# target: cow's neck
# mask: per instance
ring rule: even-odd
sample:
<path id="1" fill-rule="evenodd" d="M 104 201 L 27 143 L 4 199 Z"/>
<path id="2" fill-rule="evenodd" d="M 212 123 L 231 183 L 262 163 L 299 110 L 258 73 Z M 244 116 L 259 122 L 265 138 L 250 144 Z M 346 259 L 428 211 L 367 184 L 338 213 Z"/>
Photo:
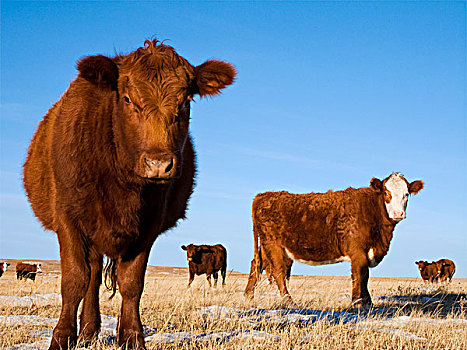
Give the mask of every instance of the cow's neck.
<path id="1" fill-rule="evenodd" d="M 394 221 L 389 218 L 386 208 L 384 204 L 384 200 L 381 195 L 378 195 L 374 204 L 376 208 L 378 214 L 379 220 L 375 220 L 376 224 L 374 228 L 373 240 L 373 244 L 376 250 L 374 254 L 382 259 L 387 253 L 389 249 L 390 243 L 393 237 L 393 232 L 396 225 Z"/>

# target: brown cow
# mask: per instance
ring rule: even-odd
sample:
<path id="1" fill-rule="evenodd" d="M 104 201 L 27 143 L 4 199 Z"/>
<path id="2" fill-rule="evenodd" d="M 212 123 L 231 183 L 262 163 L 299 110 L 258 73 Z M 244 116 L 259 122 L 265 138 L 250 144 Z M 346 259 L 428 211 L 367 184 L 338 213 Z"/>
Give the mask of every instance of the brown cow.
<path id="1" fill-rule="evenodd" d="M 453 276 L 455 272 L 455 265 L 453 261 L 448 259 L 441 259 L 436 262 L 436 265 L 438 269 L 438 277 L 441 283 L 449 279 L 449 283 L 451 281 Z"/>
<path id="2" fill-rule="evenodd" d="M 428 263 L 430 262 L 424 261 L 418 261 L 414 263 L 418 266 L 422 280 L 427 281 L 431 283 L 438 281 L 439 271 L 437 264 L 434 262 Z"/>
<path id="3" fill-rule="evenodd" d="M 387 253 L 395 225 L 404 218 L 408 195 L 418 193 L 424 186 L 423 181 L 408 182 L 400 173 L 394 173 L 382 181 L 374 177 L 370 182 L 370 187 L 357 189 L 349 188 L 343 191 L 329 191 L 325 193 L 293 194 L 288 192 L 268 192 L 257 195 L 253 202 L 254 263 L 256 268 L 251 271 L 245 293 L 246 297 L 252 297 L 254 289 L 261 272 L 261 260 L 267 260 L 272 267 L 272 273 L 281 294 L 288 302 L 292 301 L 285 283 L 287 258 L 311 265 L 321 265 L 347 261 L 351 261 L 352 287 L 352 301 L 358 307 L 371 305 L 371 298 L 367 288 L 370 267 L 378 265 Z"/>
<path id="4" fill-rule="evenodd" d="M 66 348 L 77 341 L 77 326 L 76 317 L 79 303 L 83 300 L 80 321 L 80 339 L 86 341 L 96 337 L 100 330 L 99 292 L 104 254 L 112 260 L 112 275 L 117 281 L 122 300 L 117 336 L 118 344 L 134 348 L 145 348 L 139 306 L 150 249 L 158 236 L 176 225 L 177 221 L 184 218 L 188 200 L 192 192 L 195 173 L 195 157 L 192 139 L 189 133 L 190 103 L 195 95 L 214 96 L 233 82 L 236 72 L 232 65 L 223 61 L 209 60 L 198 66 L 193 66 L 169 46 L 152 39 L 130 54 L 110 58 L 101 55 L 85 57 L 78 61 L 78 75 L 61 98 L 48 112 L 39 125 L 32 139 L 24 166 L 24 184 L 32 209 L 45 228 L 56 232 L 60 243 L 62 311 L 54 331 L 50 349 Z"/>
<path id="5" fill-rule="evenodd" d="M 217 287 L 218 275 L 219 270 L 221 272 L 222 280 L 222 285 L 225 285 L 225 281 L 227 265 L 227 252 L 225 247 L 220 244 L 214 245 L 199 245 L 189 244 L 188 246 L 182 245 L 181 248 L 187 252 L 187 259 L 189 263 L 189 278 L 188 287 L 190 287 L 195 275 L 205 274 L 210 287 L 212 287 L 211 282 L 211 274 L 214 279 L 214 287 Z"/>
<path id="6" fill-rule="evenodd" d="M 10 267 L 10 264 L 6 262 L 0 262 L 0 277 L 7 271 L 8 267 L 9 265 Z"/>

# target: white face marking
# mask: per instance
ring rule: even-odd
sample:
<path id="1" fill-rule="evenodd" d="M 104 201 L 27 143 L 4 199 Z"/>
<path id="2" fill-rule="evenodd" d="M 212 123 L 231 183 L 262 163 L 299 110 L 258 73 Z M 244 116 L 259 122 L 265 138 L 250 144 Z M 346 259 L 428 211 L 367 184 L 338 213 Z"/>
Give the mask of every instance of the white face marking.
<path id="1" fill-rule="evenodd" d="M 6 272 L 8 267 L 7 263 L 4 262 L 3 265 L 3 272 Z"/>
<path id="2" fill-rule="evenodd" d="M 288 256 L 292 259 L 301 263 L 306 264 L 312 266 L 317 266 L 331 264 L 337 263 L 345 261 L 351 261 L 349 257 L 345 256 L 342 256 L 336 259 L 331 260 L 319 261 L 315 261 L 299 259 L 296 259 L 293 255 L 289 250 L 285 248 L 285 250 Z"/>
<path id="3" fill-rule="evenodd" d="M 40 273 L 42 272 L 41 268 L 41 264 L 38 264 L 37 267 L 37 271 L 35 272 Z"/>
<path id="4" fill-rule="evenodd" d="M 407 184 L 404 180 L 399 173 L 394 173 L 388 180 L 385 184 L 385 191 L 388 191 L 391 197 L 390 203 L 385 202 L 387 212 L 390 218 L 398 222 L 405 218 L 406 214 L 405 214 L 409 192 Z"/>

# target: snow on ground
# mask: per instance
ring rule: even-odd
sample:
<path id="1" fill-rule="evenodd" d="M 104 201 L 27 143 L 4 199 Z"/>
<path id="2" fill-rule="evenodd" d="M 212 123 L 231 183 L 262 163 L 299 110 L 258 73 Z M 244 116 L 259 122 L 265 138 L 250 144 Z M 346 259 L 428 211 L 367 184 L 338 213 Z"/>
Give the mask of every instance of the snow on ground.
<path id="1" fill-rule="evenodd" d="M 437 319 L 403 316 L 374 318 L 354 315 L 346 312 L 340 312 L 300 309 L 240 309 L 213 305 L 198 309 L 199 314 L 205 318 L 230 320 L 229 319 L 243 320 L 253 324 L 265 321 L 275 323 L 302 323 L 310 325 L 318 321 L 323 321 L 335 324 L 347 324 L 349 329 L 366 330 L 389 333 L 399 337 L 423 341 L 428 340 L 407 331 L 400 329 L 412 323 L 424 323 L 428 325 L 438 325 L 467 326 L 467 319 Z M 197 341 L 210 341 L 223 342 L 241 338 L 248 338 L 256 340 L 272 339 L 278 341 L 280 336 L 270 334 L 266 332 L 251 330 L 220 331 L 198 334 L 186 332 L 159 333 L 157 329 L 145 328 L 145 341 L 163 344 Z M 55 325 L 58 319 L 31 315 L 12 315 L 10 316 L 0 316 L 0 326 L 48 326 Z M 43 338 L 38 341 L 28 344 L 18 344 L 6 349 L 13 350 L 47 349 L 52 336 L 52 328 L 30 330 L 30 335 L 36 338 Z M 102 321 L 100 339 L 104 344 L 116 344 L 116 336 L 117 318 L 109 315 L 102 315 Z M 314 337 L 311 330 L 306 338 Z"/>
<path id="2" fill-rule="evenodd" d="M 11 307 L 16 306 L 24 306 L 28 307 L 32 305 L 32 304 L 37 305 L 45 305 L 57 303 L 61 303 L 61 295 L 57 293 L 49 293 L 47 294 L 33 294 L 21 297 L 16 296 L 0 295 L 0 304 L 7 305 Z"/>

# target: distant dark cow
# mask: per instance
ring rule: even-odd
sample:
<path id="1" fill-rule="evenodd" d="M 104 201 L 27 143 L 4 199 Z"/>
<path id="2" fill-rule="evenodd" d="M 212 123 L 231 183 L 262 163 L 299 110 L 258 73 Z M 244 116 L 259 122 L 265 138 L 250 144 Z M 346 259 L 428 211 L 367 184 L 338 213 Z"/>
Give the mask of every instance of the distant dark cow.
<path id="1" fill-rule="evenodd" d="M 10 264 L 6 262 L 0 262 L 0 277 L 7 271 L 8 267 L 9 265 L 10 267 Z"/>
<path id="2" fill-rule="evenodd" d="M 439 272 L 437 264 L 434 262 L 428 263 L 430 262 L 424 261 L 418 261 L 414 263 L 418 266 L 420 273 L 422 279 L 431 283 L 438 281 Z"/>
<path id="3" fill-rule="evenodd" d="M 143 329 L 140 318 L 139 308 L 149 254 L 153 243 L 160 234 L 175 226 L 178 220 L 184 218 L 189 198 L 192 193 L 195 173 L 195 155 L 192 139 L 189 132 L 190 104 L 194 96 L 214 96 L 233 82 L 236 72 L 232 65 L 223 61 L 209 60 L 195 67 L 171 47 L 156 40 L 148 40 L 142 47 L 127 55 L 118 55 L 111 58 L 100 55 L 85 57 L 78 61 L 78 75 L 61 98 L 48 112 L 40 123 L 32 139 L 24 166 L 24 184 L 32 209 L 45 228 L 56 232 L 60 246 L 62 309 L 58 323 L 54 330 L 50 349 L 65 349 L 76 343 L 78 326 L 76 320 L 78 306 L 83 299 L 80 317 L 79 338 L 85 342 L 98 336 L 100 328 L 99 295 L 104 255 L 111 259 L 110 272 L 114 294 L 117 282 L 122 299 L 117 334 L 117 344 L 130 348 L 145 349 Z"/>
<path id="4" fill-rule="evenodd" d="M 217 287 L 218 273 L 220 270 L 222 277 L 222 285 L 225 285 L 225 281 L 227 265 L 227 252 L 224 246 L 220 244 L 214 245 L 197 245 L 189 244 L 188 246 L 182 245 L 181 248 L 187 252 L 187 259 L 189 263 L 189 278 L 188 287 L 190 287 L 195 275 L 205 274 L 210 287 L 211 287 L 211 274 L 214 279 L 214 287 Z"/>
<path id="5" fill-rule="evenodd" d="M 441 259 L 436 262 L 436 263 L 438 270 L 438 277 L 441 283 L 447 280 L 451 281 L 453 276 L 455 272 L 455 265 L 453 261 L 448 259 Z"/>
<path id="6" fill-rule="evenodd" d="M 37 273 L 41 273 L 42 272 L 40 263 L 30 263 L 18 262 L 16 265 L 16 275 L 17 279 L 21 280 L 24 278 L 26 281 L 28 278 L 35 282 L 36 275 Z"/>
<path id="7" fill-rule="evenodd" d="M 347 261 L 351 261 L 352 289 L 352 299 L 355 306 L 371 306 L 371 298 L 367 288 L 370 267 L 374 267 L 379 264 L 388 251 L 396 224 L 404 218 L 409 194 L 417 194 L 425 184 L 420 180 L 410 183 L 399 173 L 394 173 L 382 181 L 373 177 L 370 182 L 370 187 L 357 189 L 350 188 L 341 191 L 321 193 L 295 194 L 283 191 L 262 193 L 255 197 L 252 208 L 253 214 L 254 256 L 252 267 L 245 293 L 246 297 L 252 297 L 254 289 L 262 270 L 262 261 L 267 260 L 282 297 L 291 302 L 285 281 L 287 273 L 287 257 L 311 265 L 321 265 Z"/>

